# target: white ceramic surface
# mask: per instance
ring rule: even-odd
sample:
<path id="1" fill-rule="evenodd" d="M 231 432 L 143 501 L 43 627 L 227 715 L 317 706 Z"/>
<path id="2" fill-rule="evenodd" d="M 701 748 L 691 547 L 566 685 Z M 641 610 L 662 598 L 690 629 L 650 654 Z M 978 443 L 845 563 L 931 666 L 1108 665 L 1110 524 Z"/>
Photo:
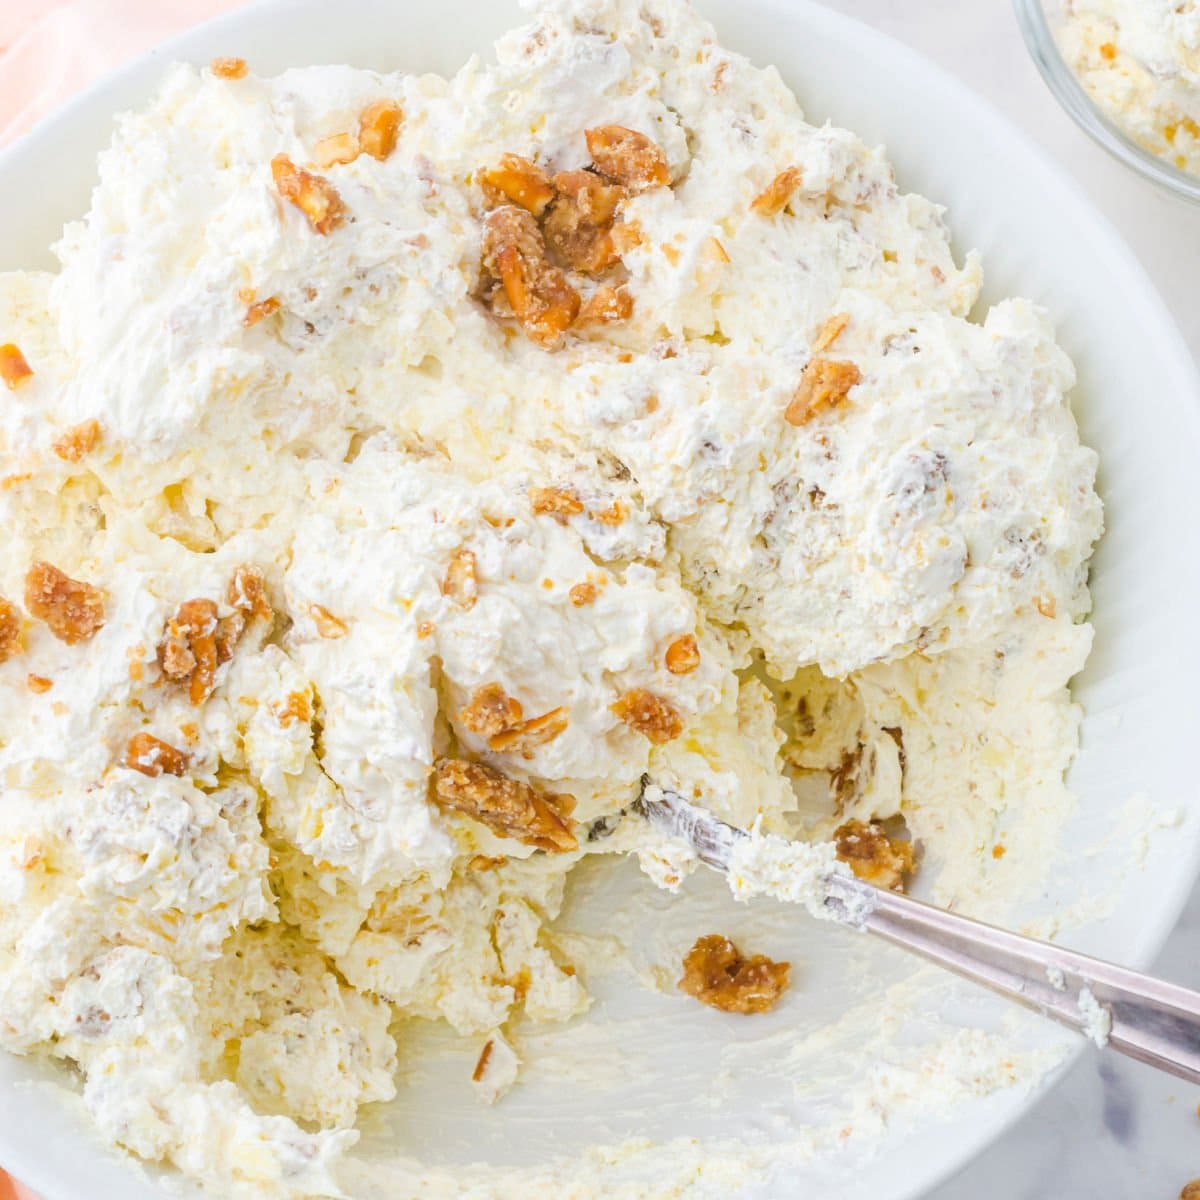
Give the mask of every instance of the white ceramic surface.
<path id="1" fill-rule="evenodd" d="M 1180 552 L 1183 518 L 1192 508 L 1191 466 L 1200 447 L 1195 374 L 1186 350 L 1136 262 L 1062 175 L 964 89 L 903 49 L 820 8 L 787 0 L 717 0 L 703 5 L 728 43 L 759 61 L 775 61 L 816 119 L 830 117 L 890 146 L 904 185 L 949 203 L 960 246 L 979 245 L 990 268 L 990 297 L 1019 291 L 1043 302 L 1059 317 L 1063 340 L 1080 365 L 1079 411 L 1086 438 L 1101 451 L 1110 530 L 1095 566 L 1098 650 L 1079 690 L 1089 710 L 1084 752 L 1071 778 L 1085 802 L 1069 837 L 1076 845 L 1098 845 L 1136 791 L 1183 814 L 1183 824 L 1150 840 L 1147 869 L 1127 880 L 1124 904 L 1109 918 L 1069 934 L 1071 945 L 1136 964 L 1147 961 L 1168 931 L 1196 873 L 1200 800 L 1190 795 L 1189 703 L 1200 657 L 1194 614 L 1200 599 L 1200 562 Z M 93 92 L 0 159 L 0 266 L 40 265 L 58 224 L 84 210 L 93 161 L 114 110 L 144 98 L 167 59 L 242 52 L 264 72 L 301 62 L 338 60 L 373 66 L 449 70 L 516 18 L 515 6 L 448 0 L 435 7 L 384 0 L 340 0 L 334 18 L 324 0 L 287 0 L 265 4 L 186 37 Z M 730 1125 L 729 1109 L 714 1115 L 689 1099 L 709 1090 L 697 1049 L 707 1027 L 661 1011 L 647 1017 L 660 1091 L 624 1125 L 615 1101 L 622 1089 L 563 1099 L 545 1079 L 491 1117 L 473 1117 L 474 1145 L 517 1156 L 548 1140 L 582 1146 L 588 1134 L 706 1132 Z M 954 1121 L 895 1131 L 882 1156 L 860 1168 L 846 1162 L 773 1180 L 762 1195 L 896 1200 L 920 1194 L 985 1143 L 1029 1104 L 1025 1096 L 1008 1094 L 964 1105 Z M 135 1183 L 121 1163 L 86 1151 L 76 1122 L 53 1093 L 18 1085 L 38 1073 L 28 1063 L 0 1062 L 0 1159 L 53 1200 L 79 1196 L 144 1198 L 158 1194 L 150 1183 Z M 773 936 L 797 945 L 815 1026 L 837 1005 L 847 966 L 883 978 L 909 969 L 893 957 L 813 931 L 788 913 L 764 911 L 755 920 Z M 467 1111 L 450 1095 L 445 1108 L 398 1105 L 392 1138 L 424 1144 L 446 1162 L 469 1152 L 452 1131 Z M 1119 846 L 1072 860 L 1038 907 L 1046 911 L 1104 886 L 1120 856 Z M 966 990 L 938 988 L 939 1013 L 994 1026 L 1003 1010 Z M 764 1102 L 764 1086 L 749 1078 L 737 1105 L 738 1122 L 767 1136 L 777 1098 Z M 679 914 L 669 901 L 639 893 L 639 916 L 667 924 Z M 596 1019 L 618 1020 L 620 999 L 612 997 Z M 1048 1028 L 1028 1035 L 1048 1046 L 1063 1042 Z M 549 1129 L 547 1110 L 571 1128 Z M 521 1121 L 540 1104 L 541 1122 Z"/>

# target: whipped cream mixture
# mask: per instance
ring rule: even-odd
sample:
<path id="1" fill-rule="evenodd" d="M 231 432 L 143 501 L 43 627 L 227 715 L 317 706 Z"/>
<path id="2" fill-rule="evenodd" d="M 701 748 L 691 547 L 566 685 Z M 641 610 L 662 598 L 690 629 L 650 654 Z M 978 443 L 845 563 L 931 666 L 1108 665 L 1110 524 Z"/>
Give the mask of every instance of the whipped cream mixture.
<path id="1" fill-rule="evenodd" d="M 1081 446 L 1067 399 L 1074 375 L 1043 311 L 1017 298 L 970 318 L 981 287 L 977 256 L 956 263 L 940 208 L 899 188 L 885 157 L 842 128 L 810 126 L 778 76 L 720 48 L 707 24 L 676 0 L 549 0 L 483 64 L 473 60 L 451 79 L 324 66 L 262 79 L 236 61 L 171 68 L 154 103 L 120 120 L 88 213 L 58 243 L 59 272 L 0 275 L 0 851 L 0 1045 L 76 1064 L 86 1106 L 105 1138 L 148 1160 L 170 1161 L 223 1196 L 331 1196 L 362 1105 L 394 1097 L 413 1020 L 444 1023 L 471 1047 L 480 1103 L 522 1086 L 513 1029 L 575 1017 L 590 1005 L 577 965 L 550 930 L 581 856 L 631 852 L 662 886 L 678 888 L 696 860 L 625 813 L 646 775 L 737 824 L 820 844 L 791 861 L 831 863 L 830 835 L 850 821 L 913 840 L 932 895 L 969 906 L 1037 868 L 1037 830 L 997 831 L 1015 791 L 1054 813 L 1079 722 L 1065 686 L 1088 654 L 1086 563 L 1101 526 L 1093 452 Z M 791 860 L 776 840 L 761 871 Z"/>
<path id="2" fill-rule="evenodd" d="M 1200 174 L 1200 6 L 1190 0 L 1067 0 L 1065 18 L 1058 35 L 1064 54 L 1092 98 L 1125 133 L 1146 148 L 1189 173 Z"/>

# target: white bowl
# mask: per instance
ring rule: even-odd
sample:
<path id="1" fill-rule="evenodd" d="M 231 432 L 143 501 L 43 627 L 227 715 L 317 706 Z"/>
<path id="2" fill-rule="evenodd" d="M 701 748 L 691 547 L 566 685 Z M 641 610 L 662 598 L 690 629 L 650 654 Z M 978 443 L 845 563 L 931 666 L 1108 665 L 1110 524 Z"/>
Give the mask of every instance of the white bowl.
<path id="1" fill-rule="evenodd" d="M 1195 785 L 1191 708 L 1200 666 L 1200 559 L 1187 545 L 1200 433 L 1195 369 L 1172 320 L 1134 258 L 1080 192 L 1015 130 L 960 84 L 896 43 L 804 0 L 707 0 L 702 5 L 729 46 L 778 67 L 818 122 L 828 117 L 888 146 L 903 185 L 947 203 L 961 249 L 980 247 L 990 274 L 986 299 L 1022 293 L 1048 306 L 1081 373 L 1076 403 L 1085 440 L 1100 451 L 1109 530 L 1094 563 L 1096 650 L 1077 692 L 1087 709 L 1083 751 L 1071 774 L 1081 809 L 1062 835 L 1066 854 L 1026 916 L 1061 915 L 1066 941 L 1088 952 L 1139 966 L 1149 961 L 1176 919 L 1200 863 L 1200 793 Z M 733 911 L 715 885 L 698 884 L 683 902 L 641 889 L 626 899 L 633 877 L 599 867 L 587 876 L 625 915 L 585 897 L 574 920 L 636 930 L 636 951 L 650 962 L 662 930 L 681 920 L 696 928 L 695 905 L 722 906 L 722 928 L 734 935 L 752 925 L 795 960 L 805 1001 L 744 1027 L 609 979 L 582 1029 L 538 1034 L 533 1076 L 494 1110 L 481 1111 L 464 1092 L 437 1078 L 405 1085 L 400 1099 L 369 1119 L 364 1155 L 417 1153 L 442 1165 L 479 1158 L 507 1164 L 640 1134 L 715 1139 L 735 1134 L 768 1146 L 797 1114 L 835 1107 L 846 1057 L 813 1051 L 817 1031 L 864 994 L 899 978 L 913 1006 L 896 1037 L 876 1049 L 895 1063 L 923 1037 L 958 1026 L 998 1029 L 1005 1005 L 861 939 L 814 927 L 798 914 L 767 905 Z M 96 153 L 107 139 L 113 112 L 146 100 L 169 60 L 242 54 L 261 72 L 329 60 L 383 68 L 450 71 L 520 17 L 515 4 L 465 0 L 339 0 L 272 0 L 195 30 L 105 81 L 0 157 L 0 267 L 41 266 L 62 222 L 85 211 Z M 745 1196 L 893 1200 L 918 1195 L 964 1163 L 1032 1103 L 1037 1089 L 959 1098 L 949 1117 L 913 1112 L 880 1128 L 880 1154 L 864 1159 L 868 1137 L 852 1139 L 848 1151 L 777 1164 Z M 30 1085 L 62 1076 L 34 1062 L 0 1057 L 0 1161 L 52 1200 L 154 1200 L 163 1185 L 96 1147 L 80 1114 L 59 1089 Z M 666 1181 L 669 1159 L 647 1151 L 608 1177 L 603 1195 L 645 1196 L 643 1180 Z M 1032 1019 L 1010 1032 L 1015 1047 L 1039 1047 L 1064 1062 L 1078 1046 L 1068 1035 Z M 809 1036 L 813 1091 L 798 1100 L 778 1063 L 800 1064 L 794 1041 Z M 1084 899 L 1112 892 L 1111 912 L 1077 929 Z M 716 1178 L 682 1186 L 689 1199 L 734 1192 Z M 1181 815 L 1173 827 L 1148 831 L 1150 804 Z M 619 1036 L 626 1059 L 613 1062 L 607 1048 Z M 589 1054 L 591 1075 L 568 1068 Z M 875 1037 L 879 1030 L 849 1031 L 847 1038 Z M 386 1193 L 362 1186 L 355 1200 Z"/>

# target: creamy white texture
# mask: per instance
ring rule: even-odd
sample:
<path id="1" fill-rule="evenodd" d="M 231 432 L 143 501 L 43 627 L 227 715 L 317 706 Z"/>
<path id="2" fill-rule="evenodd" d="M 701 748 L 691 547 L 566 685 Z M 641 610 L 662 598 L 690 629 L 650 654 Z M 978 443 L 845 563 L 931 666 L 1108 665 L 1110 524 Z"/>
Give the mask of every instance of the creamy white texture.
<path id="1" fill-rule="evenodd" d="M 677 889 L 696 861 L 623 814 L 646 776 L 769 838 L 759 886 L 787 894 L 833 862 L 827 835 L 843 819 L 905 818 L 940 892 L 968 904 L 1024 858 L 1018 829 L 1005 862 L 981 871 L 1013 788 L 1035 797 L 1052 823 L 1078 730 L 1065 685 L 1087 655 L 1086 562 L 1101 526 L 1092 452 L 1080 446 L 1067 398 L 1074 374 L 1042 311 L 1009 299 L 972 323 L 981 267 L 956 265 L 937 205 L 899 191 L 885 158 L 842 129 L 809 126 L 778 77 L 720 49 L 705 22 L 675 0 L 554 0 L 499 45 L 495 65 L 469 64 L 451 80 L 326 67 L 235 80 L 177 65 L 147 110 L 121 118 L 87 217 L 64 232 L 58 275 L 0 275 L 0 341 L 19 344 L 35 373 L 0 404 L 0 595 L 21 607 L 29 564 L 42 559 L 104 590 L 105 624 L 90 640 L 69 646 L 24 612 L 21 648 L 0 665 L 0 1043 L 20 1053 L 42 1048 L 80 1065 L 86 1103 L 108 1138 L 149 1159 L 168 1159 L 224 1195 L 330 1195 L 360 1104 L 392 1098 L 408 1019 L 439 1020 L 490 1053 L 474 1084 L 492 1102 L 519 1078 L 515 1022 L 566 1021 L 591 1003 L 582 979 L 550 932 L 571 866 L 584 854 L 633 852 L 656 883 Z M 518 152 L 560 171 L 588 163 L 584 130 L 613 122 L 645 132 L 663 149 L 674 183 L 629 197 L 620 218 L 640 235 L 623 256 L 633 316 L 541 348 L 479 300 L 483 167 Z M 542 791 L 573 796 L 578 849 L 548 854 L 433 800 L 430 773 L 444 756 L 478 760 Z M 158 648 L 181 603 L 200 598 L 231 619 L 230 579 L 247 563 L 263 573 L 275 621 L 252 620 L 201 704 L 164 676 Z M 320 139 L 354 128 L 364 107 L 384 98 L 404 109 L 395 152 L 326 168 L 350 219 L 323 237 L 272 186 L 273 155 L 311 164 Z M 862 378 L 844 403 L 797 427 L 783 416 L 832 314 L 849 318 L 830 355 L 855 363 Z M 528 752 L 494 747 L 463 711 L 486 684 L 498 684 L 531 717 L 560 711 L 566 728 Z M 647 691 L 677 714 L 680 732 L 659 745 L 623 721 L 613 705 Z M 147 777 L 122 762 L 134 735 L 150 733 L 188 756 L 179 776 Z M 789 165 L 803 177 L 787 211 L 764 217 L 751 203 Z M 71 426 L 98 421 L 97 447 L 71 462 L 51 447 Z M 667 648 L 691 636 L 699 665 L 670 671 Z M 544 488 L 570 492 L 578 511 L 537 511 Z M 468 550 L 475 582 L 467 600 L 447 581 Z M 248 326 L 247 305 L 270 297 L 279 311 Z"/>
<path id="2" fill-rule="evenodd" d="M 1128 136 L 1181 169 L 1194 174 L 1200 173 L 1200 8 L 1191 0 L 1069 0 L 1059 37 L 1068 61 L 1095 102 Z"/>

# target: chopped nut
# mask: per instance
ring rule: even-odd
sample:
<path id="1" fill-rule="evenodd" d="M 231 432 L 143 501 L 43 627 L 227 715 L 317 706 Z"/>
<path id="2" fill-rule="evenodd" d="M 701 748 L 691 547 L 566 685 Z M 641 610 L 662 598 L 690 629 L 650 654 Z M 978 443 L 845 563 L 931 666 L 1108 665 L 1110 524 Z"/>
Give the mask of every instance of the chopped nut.
<path id="1" fill-rule="evenodd" d="M 1099 50 L 1101 57 L 1110 62 L 1115 60 L 1117 56 L 1117 48 L 1115 44 L 1108 42 L 1099 45 Z"/>
<path id="2" fill-rule="evenodd" d="M 439 762 L 436 768 L 434 794 L 438 803 L 480 821 L 495 833 L 547 851 L 570 851 L 577 848 L 574 824 L 569 815 L 574 805 L 574 797 L 558 794 L 543 794 L 528 785 L 512 779 L 484 764 L 452 759 Z"/>
<path id="3" fill-rule="evenodd" d="M 628 512 L 624 504 L 619 500 L 614 499 L 610 505 L 602 509 L 590 512 L 589 516 L 602 524 L 609 526 L 616 526 L 622 524 L 628 516 Z"/>
<path id="4" fill-rule="evenodd" d="M 544 238 L 532 214 L 515 205 L 504 205 L 490 212 L 484 221 L 483 268 L 499 281 L 515 317 L 531 340 L 548 347 L 556 344 L 578 314 L 580 297 L 560 269 L 546 262 Z"/>
<path id="5" fill-rule="evenodd" d="M 93 450 L 99 441 L 101 431 L 99 423 L 93 419 L 67 429 L 63 434 L 51 443 L 54 453 L 64 461 L 76 463 Z"/>
<path id="6" fill-rule="evenodd" d="M 790 963 L 776 962 L 762 955 L 745 958 L 731 940 L 720 935 L 708 935 L 698 939 L 683 960 L 683 974 L 678 983 L 680 990 L 721 1011 L 748 1014 L 767 1012 L 774 1007 L 789 983 Z"/>
<path id="7" fill-rule="evenodd" d="M 266 621 L 274 621 L 274 612 L 266 593 L 265 580 L 262 572 L 256 565 L 244 564 L 236 568 L 227 590 L 226 601 L 231 607 L 243 613 L 250 619 L 260 619 Z"/>
<path id="8" fill-rule="evenodd" d="M 589 325 L 613 323 L 630 319 L 634 309 L 633 297 L 626 288 L 606 286 L 597 289 L 583 305 L 576 321 L 576 326 L 585 327 Z"/>
<path id="9" fill-rule="evenodd" d="M 202 704 L 213 691 L 216 670 L 219 663 L 217 637 L 219 621 L 217 605 L 210 599 L 194 599 L 182 603 L 173 617 L 169 619 L 158 649 L 158 661 L 165 677 L 176 683 L 188 682 L 189 701 L 194 705 Z"/>
<path id="10" fill-rule="evenodd" d="M 506 864 L 508 860 L 506 856 L 494 856 L 474 855 L 468 863 L 468 870 L 475 872 L 480 872 L 495 869 Z"/>
<path id="11" fill-rule="evenodd" d="M 74 580 L 49 563 L 38 561 L 31 566 L 26 578 L 25 606 L 34 618 L 44 621 L 58 639 L 72 645 L 88 640 L 103 626 L 105 620 L 103 591 L 90 584 Z"/>
<path id="12" fill-rule="evenodd" d="M 244 78 L 248 72 L 248 66 L 245 60 L 239 57 L 217 57 L 212 60 L 210 67 L 212 74 L 223 79 L 235 80 Z"/>
<path id="13" fill-rule="evenodd" d="M 842 404 L 846 399 L 850 390 L 861 381 L 861 372 L 853 362 L 829 360 L 814 356 L 803 370 L 800 382 L 785 412 L 785 421 L 795 426 L 802 426 L 822 412 Z"/>
<path id="14" fill-rule="evenodd" d="M 281 302 L 277 297 L 271 296 L 259 301 L 255 301 L 253 289 L 242 289 L 239 293 L 239 300 L 247 306 L 242 319 L 242 326 L 249 328 L 255 326 L 263 320 L 277 312 L 281 306 Z"/>
<path id="15" fill-rule="evenodd" d="M 311 722 L 313 714 L 310 698 L 307 692 L 290 692 L 282 704 L 275 705 L 273 710 L 281 726 L 287 728 L 298 722 L 307 724 Z"/>
<path id="16" fill-rule="evenodd" d="M 319 604 L 309 604 L 309 613 L 320 637 L 331 640 L 339 639 L 348 633 L 349 628 L 346 622 L 335 616 L 326 608 Z"/>
<path id="17" fill-rule="evenodd" d="M 489 1039 L 485 1044 L 480 1054 L 472 1074 L 472 1081 L 477 1083 L 482 1080 L 486 1071 L 492 1052 L 495 1040 Z"/>
<path id="18" fill-rule="evenodd" d="M 305 214 L 313 231 L 320 235 L 327 235 L 345 221 L 345 207 L 337 191 L 328 180 L 298 167 L 286 155 L 278 154 L 271 161 L 272 176 L 278 194 Z"/>
<path id="19" fill-rule="evenodd" d="M 485 193 L 492 204 L 508 202 L 519 206 L 540 219 L 556 193 L 548 174 L 532 160 L 513 154 L 504 154 L 497 166 L 490 168 L 483 173 L 482 179 Z"/>
<path id="20" fill-rule="evenodd" d="M 585 135 L 589 152 L 597 168 L 606 176 L 616 182 L 637 191 L 670 184 L 670 174 L 666 158 L 660 147 L 644 134 L 618 125 L 609 125 L 586 130 Z"/>
<path id="21" fill-rule="evenodd" d="M 423 640 L 432 635 L 435 631 L 436 627 L 434 623 L 429 621 L 423 621 L 418 624 L 416 632 L 419 639 Z"/>
<path id="22" fill-rule="evenodd" d="M 584 581 L 572 586 L 569 591 L 569 599 L 574 607 L 582 607 L 594 602 L 598 595 L 598 589 L 595 584 L 589 581 Z"/>
<path id="23" fill-rule="evenodd" d="M 167 774 L 180 777 L 186 769 L 188 757 L 185 753 L 144 731 L 136 734 L 130 739 L 123 756 L 122 765 L 152 778 Z"/>
<path id="24" fill-rule="evenodd" d="M 354 161 L 361 153 L 358 137 L 354 133 L 343 132 L 328 136 L 317 143 L 313 152 L 314 161 L 322 168 L 328 168 L 335 165 L 343 165 Z"/>
<path id="25" fill-rule="evenodd" d="M 8 343 L 0 346 L 0 377 L 10 390 L 15 390 L 34 374 L 22 352 L 15 344 Z"/>
<path id="26" fill-rule="evenodd" d="M 22 621 L 19 613 L 15 606 L 0 596 L 0 663 L 7 661 L 21 650 Z"/>
<path id="27" fill-rule="evenodd" d="M 759 215 L 772 216 L 779 214 L 786 207 L 802 180 L 802 174 L 799 168 L 794 166 L 785 169 L 776 175 L 766 189 L 755 198 L 751 205 L 751 210 Z"/>
<path id="28" fill-rule="evenodd" d="M 597 274 L 618 262 L 618 255 L 611 233 L 620 204 L 626 196 L 625 188 L 611 185 L 592 171 L 577 170 L 557 174 L 554 179 L 555 198 L 545 214 L 543 228 L 547 245 L 565 264 L 587 273 Z"/>
<path id="29" fill-rule="evenodd" d="M 558 707 L 537 717 L 526 719 L 517 726 L 497 733 L 489 738 L 489 748 L 499 753 L 521 754 L 528 759 L 534 750 L 558 737 L 569 725 L 568 710 L 564 707 Z"/>
<path id="30" fill-rule="evenodd" d="M 402 109 L 394 100 L 383 99 L 373 103 L 363 110 L 359 119 L 358 141 L 361 151 L 381 162 L 389 157 L 397 145 L 399 128 L 403 117 Z"/>
<path id="31" fill-rule="evenodd" d="M 714 237 L 708 237 L 705 242 L 703 248 L 707 257 L 713 261 L 724 263 L 730 263 L 731 259 L 722 242 L 718 239 Z"/>
<path id="32" fill-rule="evenodd" d="M 462 547 L 452 556 L 441 586 L 442 593 L 452 600 L 457 606 L 468 611 L 475 606 L 478 594 L 478 582 L 476 558 L 474 552 Z"/>
<path id="33" fill-rule="evenodd" d="M 567 517 L 581 514 L 585 508 L 574 489 L 567 487 L 529 487 L 528 494 L 532 510 L 537 515 L 552 515 L 561 523 L 565 523 Z"/>
<path id="34" fill-rule="evenodd" d="M 695 635 L 687 634 L 671 642 L 665 653 L 665 663 L 668 671 L 673 674 L 680 675 L 691 673 L 699 667 L 701 659 Z"/>
<path id="35" fill-rule="evenodd" d="M 1056 617 L 1057 611 L 1056 599 L 1052 596 L 1041 594 L 1034 598 L 1034 604 L 1037 610 L 1042 616 L 1052 619 Z"/>
<path id="36" fill-rule="evenodd" d="M 838 858 L 849 865 L 857 877 L 878 887 L 904 892 L 906 878 L 914 870 L 914 855 L 911 843 L 889 837 L 879 823 L 850 820 L 835 830 L 833 837 Z"/>
<path id="37" fill-rule="evenodd" d="M 817 354 L 824 352 L 838 339 L 849 323 L 850 317 L 845 313 L 837 313 L 830 316 L 818 332 L 813 344 L 813 352 Z"/>
<path id="38" fill-rule="evenodd" d="M 243 634 L 246 626 L 246 617 L 241 611 L 235 611 L 228 616 L 218 620 L 215 635 L 218 666 L 231 660 L 235 649 Z"/>
<path id="39" fill-rule="evenodd" d="M 508 695 L 500 684 L 492 682 L 475 689 L 468 704 L 459 711 L 458 718 L 462 725 L 469 730 L 489 738 L 508 731 L 519 725 L 523 718 L 523 708 L 519 701 Z"/>
<path id="40" fill-rule="evenodd" d="M 672 740 L 682 732 L 682 722 L 676 709 L 667 701 L 644 689 L 632 689 L 624 694 L 611 706 L 611 710 L 620 720 L 655 744 L 664 744 Z"/>
<path id="41" fill-rule="evenodd" d="M 43 676 L 30 673 L 27 677 L 26 683 L 29 690 L 37 694 L 44 694 L 53 688 L 53 680 Z"/>

